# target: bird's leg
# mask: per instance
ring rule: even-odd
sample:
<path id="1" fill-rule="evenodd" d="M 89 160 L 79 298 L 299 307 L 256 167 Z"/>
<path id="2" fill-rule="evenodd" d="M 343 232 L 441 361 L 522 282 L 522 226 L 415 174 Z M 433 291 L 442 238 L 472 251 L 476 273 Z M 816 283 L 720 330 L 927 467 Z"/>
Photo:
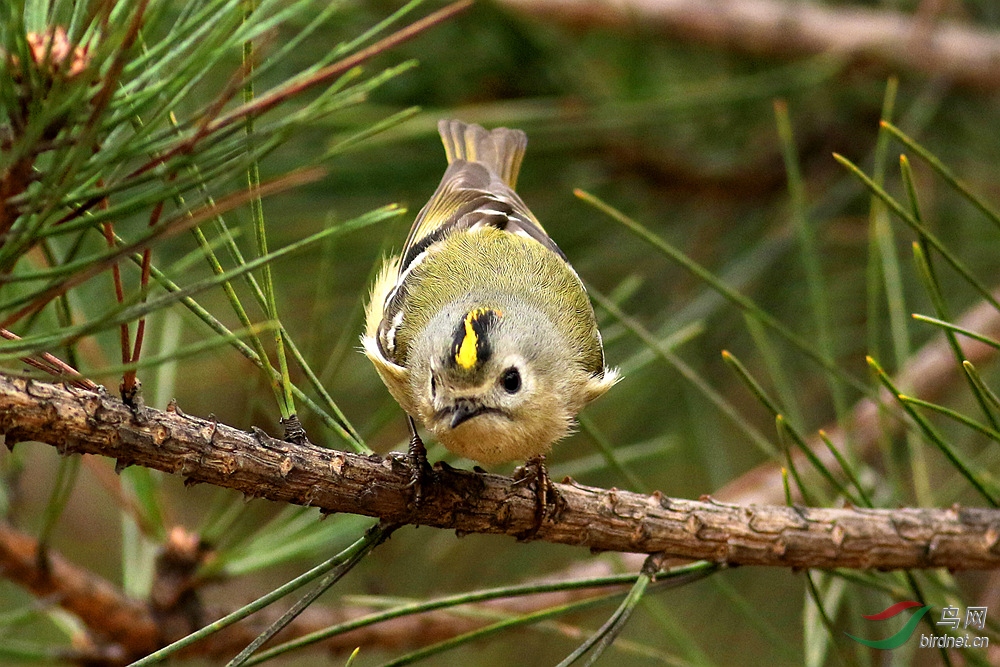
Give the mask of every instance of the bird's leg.
<path id="1" fill-rule="evenodd" d="M 545 455 L 537 455 L 527 460 L 524 465 L 517 468 L 514 473 L 515 484 L 525 482 L 531 484 L 533 481 L 536 501 L 535 524 L 517 537 L 522 540 L 528 540 L 534 537 L 546 519 L 557 517 L 561 510 L 561 504 L 565 503 L 550 479 L 545 462 Z"/>
<path id="2" fill-rule="evenodd" d="M 407 486 L 413 488 L 413 496 L 411 502 L 411 508 L 419 507 L 422 500 L 425 483 L 432 477 L 433 472 L 428 462 L 426 449 L 417 431 L 413 418 L 407 415 L 411 437 L 408 448 L 408 458 L 411 469 L 411 479 Z"/>

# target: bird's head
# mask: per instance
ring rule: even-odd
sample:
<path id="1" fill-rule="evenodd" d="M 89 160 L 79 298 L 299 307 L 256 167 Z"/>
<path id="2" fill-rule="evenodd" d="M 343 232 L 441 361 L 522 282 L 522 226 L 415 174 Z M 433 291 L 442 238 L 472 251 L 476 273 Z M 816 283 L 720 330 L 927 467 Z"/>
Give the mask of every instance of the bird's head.
<path id="1" fill-rule="evenodd" d="M 415 357 L 421 361 L 411 365 L 411 392 L 417 399 L 419 418 L 445 446 L 459 455 L 487 464 L 523 459 L 546 452 L 554 441 L 568 434 L 577 411 L 588 401 L 584 387 L 590 375 L 573 362 L 566 340 L 561 340 L 554 325 L 538 310 L 517 301 L 486 306 L 445 308 L 430 322 L 418 340 Z"/>

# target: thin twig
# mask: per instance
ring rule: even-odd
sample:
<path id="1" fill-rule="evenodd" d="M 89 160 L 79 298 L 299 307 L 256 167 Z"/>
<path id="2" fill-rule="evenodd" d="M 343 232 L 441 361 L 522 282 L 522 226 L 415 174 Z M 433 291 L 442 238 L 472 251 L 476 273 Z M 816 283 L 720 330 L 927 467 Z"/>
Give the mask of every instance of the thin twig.
<path id="1" fill-rule="evenodd" d="M 40 359 L 29 357 L 22 358 L 23 362 L 33 367 L 57 377 L 68 376 L 67 381 L 81 389 L 98 390 L 98 385 L 89 379 L 82 376 L 77 369 L 49 353 L 43 352 L 38 355 Z M 0 328 L 0 337 L 9 340 L 21 340 L 21 337 L 6 329 Z"/>
<path id="2" fill-rule="evenodd" d="M 324 84 L 368 60 L 391 49 L 448 19 L 472 5 L 472 0 L 459 0 L 421 19 L 356 53 L 304 77 L 296 78 L 241 106 L 203 125 L 195 136 L 143 165 L 128 175 L 130 179 L 164 163 L 176 155 L 187 153 L 203 138 L 248 118 L 255 118 L 274 108 L 283 102 L 315 87 Z"/>
<path id="3" fill-rule="evenodd" d="M 237 207 L 247 202 L 254 194 L 244 191 L 239 191 L 215 201 L 210 205 L 201 207 L 195 210 L 181 213 L 161 225 L 145 237 L 127 245 L 119 246 L 116 252 L 90 265 L 40 293 L 33 301 L 0 321 L 0 328 L 4 328 L 41 309 L 54 299 L 117 263 L 120 259 L 152 244 L 154 240 L 170 238 L 226 211 Z M 316 167 L 297 170 L 262 185 L 258 193 L 263 196 L 272 194 L 316 180 L 326 172 L 321 168 Z"/>

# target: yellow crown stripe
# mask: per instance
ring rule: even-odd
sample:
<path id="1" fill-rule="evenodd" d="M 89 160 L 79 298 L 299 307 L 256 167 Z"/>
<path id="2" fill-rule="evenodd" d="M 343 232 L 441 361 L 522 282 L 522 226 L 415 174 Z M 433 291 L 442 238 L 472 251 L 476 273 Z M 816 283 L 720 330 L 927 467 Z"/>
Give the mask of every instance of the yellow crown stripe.
<path id="1" fill-rule="evenodd" d="M 464 319 L 464 334 L 454 356 L 455 364 L 468 371 L 473 368 L 479 363 L 480 351 L 482 344 L 480 340 L 480 333 L 475 325 L 479 323 L 481 329 L 483 323 L 477 321 L 492 314 L 499 317 L 501 312 L 486 308 L 477 308 L 467 313 Z"/>
<path id="2" fill-rule="evenodd" d="M 473 368 L 476 364 L 478 355 L 477 352 L 477 346 L 478 336 L 473 327 L 472 323 L 477 311 L 472 311 L 466 317 L 464 322 L 465 334 L 458 351 L 455 356 L 456 363 L 461 367 L 467 370 Z"/>

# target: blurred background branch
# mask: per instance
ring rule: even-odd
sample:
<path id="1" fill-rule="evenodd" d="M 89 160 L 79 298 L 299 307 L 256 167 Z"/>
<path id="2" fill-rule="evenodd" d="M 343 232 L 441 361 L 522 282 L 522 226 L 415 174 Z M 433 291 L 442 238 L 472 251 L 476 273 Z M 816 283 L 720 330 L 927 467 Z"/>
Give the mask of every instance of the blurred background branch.
<path id="1" fill-rule="evenodd" d="M 955 355 L 946 338 L 942 336 L 932 340 L 913 354 L 896 378 L 897 385 L 929 401 L 942 401 L 965 380 L 962 369 L 955 366 Z M 823 429 L 828 439 L 838 449 L 850 448 L 854 455 L 863 459 L 875 456 L 880 438 L 884 437 L 885 429 L 900 431 L 905 427 L 902 422 L 880 413 L 880 404 L 889 399 L 888 392 L 884 392 L 879 403 L 868 397 L 853 406 L 847 419 L 841 424 L 831 424 Z M 712 494 L 721 501 L 745 504 L 764 504 L 781 502 L 785 493 L 780 464 L 767 463 L 747 471 Z M 965 329 L 978 332 L 991 338 L 1000 339 L 1000 313 L 989 303 L 981 302 L 959 317 L 956 324 Z M 977 368 L 990 364 L 999 352 L 995 347 L 976 340 L 962 338 L 962 357 Z M 827 466 L 836 470 L 839 466 L 829 447 L 818 436 L 809 440 L 809 449 Z M 792 454 L 794 465 L 806 467 L 806 455 L 799 450 Z"/>
<path id="2" fill-rule="evenodd" d="M 1000 88 L 1000 32 L 978 29 L 947 14 L 960 4 L 943 0 L 924 0 L 915 14 L 849 5 L 829 6 L 820 3 L 777 0 L 500 0 L 499 4 L 526 15 L 562 22 L 576 29 L 598 26 L 628 26 L 641 21 L 647 29 L 678 40 L 761 56 L 792 57 L 826 54 L 841 58 L 849 65 L 872 66 L 884 73 L 907 71 L 933 77 L 941 77 L 959 85 L 988 90 Z"/>

